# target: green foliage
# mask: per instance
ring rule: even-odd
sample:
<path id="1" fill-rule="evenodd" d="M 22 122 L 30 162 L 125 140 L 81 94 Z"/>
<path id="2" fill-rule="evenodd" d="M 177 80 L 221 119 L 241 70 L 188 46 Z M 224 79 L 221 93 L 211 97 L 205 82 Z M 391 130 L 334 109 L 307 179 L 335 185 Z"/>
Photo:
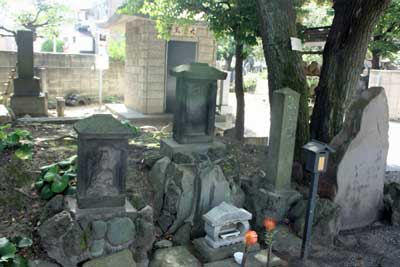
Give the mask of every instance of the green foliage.
<path id="1" fill-rule="evenodd" d="M 77 156 L 75 155 L 62 161 L 45 166 L 41 167 L 41 175 L 37 179 L 35 183 L 35 187 L 38 191 L 40 196 L 44 199 L 48 200 L 57 194 L 61 194 L 70 195 L 76 193 L 76 184 Z"/>
<path id="2" fill-rule="evenodd" d="M 374 31 L 373 36 L 373 40 L 369 45 L 370 50 L 376 53 L 381 56 L 392 58 L 396 55 L 393 55 L 399 51 L 400 51 L 400 0 L 392 0 L 391 4 L 380 19 Z"/>
<path id="3" fill-rule="evenodd" d="M 5 23 L 9 21 L 12 22 L 6 25 L 0 23 L 0 25 L 11 31 L 15 31 L 23 29 L 32 31 L 34 33 L 39 36 L 53 37 L 58 35 L 60 26 L 70 22 L 70 9 L 60 0 L 37 0 L 33 1 L 33 5 L 27 5 L 23 6 L 19 5 L 17 10 L 13 10 L 12 6 L 13 2 L 12 0 L 8 0 L 3 8 L 8 12 L 3 12 L 2 16 L 6 18 L 1 22 Z"/>
<path id="4" fill-rule="evenodd" d="M 10 132 L 6 130 L 12 126 L 8 124 L 0 127 L 0 154 L 6 150 L 14 150 L 15 156 L 22 160 L 27 160 L 32 158 L 33 150 L 33 140 L 32 136 L 30 132 L 26 130 L 17 129 Z"/>
<path id="5" fill-rule="evenodd" d="M 131 129 L 132 132 L 134 136 L 136 136 L 140 135 L 140 128 L 133 125 L 127 120 L 125 120 L 121 121 L 122 124 L 128 128 Z"/>
<path id="6" fill-rule="evenodd" d="M 256 90 L 257 85 L 258 75 L 254 73 L 248 73 L 244 78 L 244 91 L 250 93 L 254 93 Z"/>
<path id="7" fill-rule="evenodd" d="M 217 59 L 219 60 L 223 59 L 226 60 L 233 57 L 235 54 L 235 42 L 233 37 L 231 36 L 223 36 L 217 39 L 217 46 L 218 44 L 217 51 Z"/>
<path id="8" fill-rule="evenodd" d="M 111 59 L 121 61 L 125 61 L 126 56 L 125 47 L 125 39 L 121 39 L 123 40 L 110 40 L 109 44 L 108 45 L 108 53 Z"/>
<path id="9" fill-rule="evenodd" d="M 18 236 L 10 239 L 4 237 L 0 238 L 0 267 L 28 267 L 28 261 L 25 257 L 18 255 L 19 250 L 28 247 L 32 246 L 32 240 L 25 237 Z"/>
<path id="10" fill-rule="evenodd" d="M 42 44 L 41 51 L 44 52 L 53 52 L 54 40 L 55 39 L 48 39 Z M 64 47 L 64 42 L 62 40 L 58 40 L 57 38 L 56 43 L 56 52 L 62 53 L 64 50 L 63 45 Z"/>

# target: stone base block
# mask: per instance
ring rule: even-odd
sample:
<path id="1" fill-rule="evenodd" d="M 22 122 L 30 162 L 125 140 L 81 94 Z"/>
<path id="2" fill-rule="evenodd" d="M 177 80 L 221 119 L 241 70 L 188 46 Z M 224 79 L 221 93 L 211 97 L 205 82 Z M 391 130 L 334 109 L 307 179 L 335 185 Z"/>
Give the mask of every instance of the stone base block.
<path id="1" fill-rule="evenodd" d="M 83 264 L 83 267 L 108 267 L 112 266 L 117 267 L 136 267 L 136 264 L 132 256 L 132 253 L 128 250 L 123 250 L 123 251 L 113 254 L 109 255 L 109 256 L 92 260 L 87 262 Z"/>
<path id="2" fill-rule="evenodd" d="M 194 239 L 193 244 L 197 252 L 201 255 L 205 262 L 210 262 L 222 260 L 227 258 L 232 257 L 235 252 L 240 252 L 244 251 L 245 244 L 244 246 L 244 242 L 218 248 L 213 248 L 207 244 L 207 242 L 204 238 Z M 250 248 L 250 252 L 260 251 L 260 246 L 257 242 L 257 244 L 251 247 Z"/>
<path id="3" fill-rule="evenodd" d="M 257 267 L 263 267 L 267 266 L 268 255 L 268 251 L 266 250 L 260 250 L 262 251 L 251 253 L 249 254 L 246 262 L 246 266 Z M 208 263 L 203 266 L 205 267 L 235 267 L 240 266 L 234 261 L 233 257 L 230 258 L 225 260 Z M 270 267 L 284 267 L 288 266 L 288 263 L 273 254 L 271 254 L 271 256 Z"/>
<path id="4" fill-rule="evenodd" d="M 290 207 L 294 203 L 302 198 L 302 195 L 298 192 L 294 190 L 292 191 L 285 191 L 281 192 L 277 191 L 272 191 L 262 188 L 258 189 L 253 199 L 253 203 L 255 208 L 256 214 L 256 226 L 262 226 L 264 218 L 268 217 L 280 221 L 286 217 Z"/>
<path id="5" fill-rule="evenodd" d="M 22 79 L 20 78 L 14 79 L 14 94 L 17 96 L 40 96 L 41 92 L 40 85 L 40 79 L 36 77 L 35 77 L 31 79 Z"/>
<path id="6" fill-rule="evenodd" d="M 38 96 L 20 96 L 14 95 L 11 97 L 11 101 L 10 106 L 14 113 L 17 117 L 21 117 L 27 115 L 34 117 L 48 117 L 48 106 L 47 97 L 43 94 L 42 94 Z"/>
<path id="7" fill-rule="evenodd" d="M 206 143 L 184 144 L 180 144 L 171 138 L 165 138 L 160 140 L 160 150 L 162 154 L 170 158 L 172 158 L 173 155 L 177 153 L 187 154 L 198 153 L 205 153 L 210 149 L 224 149 L 227 147 L 223 143 L 216 141 L 210 143 Z"/>

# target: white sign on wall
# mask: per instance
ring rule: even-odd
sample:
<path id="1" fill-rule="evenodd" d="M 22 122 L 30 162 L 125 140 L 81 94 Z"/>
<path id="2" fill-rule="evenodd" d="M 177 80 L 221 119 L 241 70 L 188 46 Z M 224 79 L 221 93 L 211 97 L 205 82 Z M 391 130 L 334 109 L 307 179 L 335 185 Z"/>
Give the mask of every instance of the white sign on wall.
<path id="1" fill-rule="evenodd" d="M 101 70 L 108 70 L 109 68 L 109 56 L 106 54 L 99 54 L 101 55 L 96 55 L 95 65 L 96 69 Z"/>

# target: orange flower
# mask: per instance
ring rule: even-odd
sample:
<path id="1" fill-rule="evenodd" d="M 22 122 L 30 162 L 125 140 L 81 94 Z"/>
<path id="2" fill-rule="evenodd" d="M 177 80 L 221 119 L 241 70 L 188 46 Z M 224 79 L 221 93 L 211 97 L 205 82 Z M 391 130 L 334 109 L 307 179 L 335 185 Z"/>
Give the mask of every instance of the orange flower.
<path id="1" fill-rule="evenodd" d="M 264 218 L 264 225 L 268 232 L 269 230 L 269 232 L 275 229 L 276 227 L 276 221 L 274 219 L 270 218 L 266 218 L 265 220 Z"/>
<path id="2" fill-rule="evenodd" d="M 258 236 L 256 232 L 254 231 L 248 231 L 247 233 L 246 231 L 245 238 L 245 244 L 250 246 L 256 244 L 258 240 Z"/>

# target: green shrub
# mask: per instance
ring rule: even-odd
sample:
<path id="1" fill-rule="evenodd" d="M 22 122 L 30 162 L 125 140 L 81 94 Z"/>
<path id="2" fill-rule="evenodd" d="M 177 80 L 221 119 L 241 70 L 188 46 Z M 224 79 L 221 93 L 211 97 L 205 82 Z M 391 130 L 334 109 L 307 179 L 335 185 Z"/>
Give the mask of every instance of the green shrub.
<path id="1" fill-rule="evenodd" d="M 17 236 L 9 239 L 5 237 L 0 238 L 0 267 L 28 267 L 28 260 L 22 256 L 17 254 L 20 249 L 32 246 L 32 240 L 28 238 L 24 237 Z"/>
<path id="2" fill-rule="evenodd" d="M 53 50 L 54 40 L 52 39 L 48 39 L 42 44 L 41 51 L 44 52 L 54 52 Z M 65 51 L 64 50 L 63 45 L 64 47 L 64 42 L 61 40 L 56 40 L 56 52 L 57 52 L 61 53 Z"/>
<path id="3" fill-rule="evenodd" d="M 140 135 L 140 128 L 133 125 L 127 120 L 125 120 L 121 121 L 122 124 L 132 130 L 133 135 L 136 136 Z"/>
<path id="4" fill-rule="evenodd" d="M 110 40 L 110 42 L 108 44 L 108 53 L 111 59 L 121 61 L 125 61 L 126 54 L 125 49 L 125 41 L 124 39 L 122 40 Z"/>
<path id="5" fill-rule="evenodd" d="M 33 140 L 32 136 L 30 132 L 26 130 L 16 129 L 15 131 L 7 132 L 7 129 L 11 128 L 11 125 L 7 124 L 8 125 L 0 126 L 0 154 L 5 150 L 15 150 L 15 156 L 20 159 L 23 160 L 31 159 L 33 152 Z"/>
<path id="6" fill-rule="evenodd" d="M 76 193 L 76 180 L 77 160 L 77 156 L 75 155 L 65 160 L 45 166 L 41 167 L 41 175 L 36 179 L 35 187 L 38 191 L 40 196 L 44 199 L 48 200 L 57 194 L 61 194 L 70 195 Z"/>
<path id="7" fill-rule="evenodd" d="M 253 93 L 256 91 L 257 83 L 257 77 L 254 75 L 246 75 L 244 79 L 244 92 Z"/>

